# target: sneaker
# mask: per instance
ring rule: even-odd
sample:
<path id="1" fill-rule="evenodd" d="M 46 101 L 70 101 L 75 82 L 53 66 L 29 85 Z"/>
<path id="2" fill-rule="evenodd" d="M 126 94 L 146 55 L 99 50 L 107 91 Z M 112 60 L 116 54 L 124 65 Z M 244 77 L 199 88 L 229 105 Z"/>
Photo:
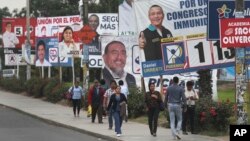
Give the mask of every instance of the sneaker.
<path id="1" fill-rule="evenodd" d="M 182 140 L 181 139 L 179 135 L 176 135 L 176 137 L 178 140 Z"/>
<path id="2" fill-rule="evenodd" d="M 117 137 L 120 137 L 121 135 L 122 134 L 117 134 Z"/>
<path id="3" fill-rule="evenodd" d="M 183 132 L 183 135 L 188 135 L 188 133 L 187 132 Z"/>
<path id="4" fill-rule="evenodd" d="M 196 132 L 191 132 L 191 134 L 199 134 Z"/>

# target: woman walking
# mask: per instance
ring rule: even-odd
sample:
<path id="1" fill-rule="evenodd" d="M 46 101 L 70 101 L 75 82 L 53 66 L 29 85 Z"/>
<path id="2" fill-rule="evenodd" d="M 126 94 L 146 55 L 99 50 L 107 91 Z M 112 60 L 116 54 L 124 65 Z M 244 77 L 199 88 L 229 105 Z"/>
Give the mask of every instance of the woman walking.
<path id="1" fill-rule="evenodd" d="M 149 86 L 149 90 L 150 91 L 146 92 L 145 97 L 145 102 L 147 107 L 148 115 L 148 122 L 151 135 L 154 135 L 152 136 L 156 137 L 157 128 L 159 112 L 160 112 L 159 106 L 162 101 L 161 95 L 159 91 L 155 91 L 155 84 L 151 82 L 150 84 L 149 82 L 148 88 Z"/>
<path id="2" fill-rule="evenodd" d="M 115 94 L 111 95 L 110 100 L 108 106 L 108 110 L 109 112 L 111 107 L 112 108 L 111 111 L 115 121 L 115 130 L 117 137 L 120 137 L 121 135 L 121 133 L 122 119 L 123 121 L 122 116 L 122 112 L 124 115 L 124 109 L 125 111 L 125 115 L 126 113 L 126 106 L 127 100 L 124 94 L 120 93 L 121 87 L 119 86 L 117 86 L 115 90 Z M 125 106 L 125 110 L 124 108 Z"/>
<path id="3" fill-rule="evenodd" d="M 76 81 L 75 84 L 75 86 L 72 86 L 69 90 L 70 93 L 72 93 L 72 97 L 73 109 L 74 117 L 77 117 L 75 116 L 79 117 L 81 106 L 81 101 L 83 97 L 84 93 L 83 95 L 83 90 L 81 86 L 79 86 L 79 81 Z M 77 109 L 77 114 L 76 112 Z"/>

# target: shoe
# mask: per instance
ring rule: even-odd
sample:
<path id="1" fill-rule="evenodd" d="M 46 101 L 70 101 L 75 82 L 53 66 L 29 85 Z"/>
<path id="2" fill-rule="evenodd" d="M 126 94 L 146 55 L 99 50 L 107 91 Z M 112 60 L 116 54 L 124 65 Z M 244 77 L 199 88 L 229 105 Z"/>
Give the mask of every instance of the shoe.
<path id="1" fill-rule="evenodd" d="M 156 133 L 151 134 L 155 137 L 157 136 Z"/>
<path id="2" fill-rule="evenodd" d="M 188 133 L 187 132 L 183 132 L 183 135 L 188 135 Z"/>
<path id="3" fill-rule="evenodd" d="M 176 135 L 176 137 L 178 140 L 182 140 L 181 139 L 179 135 Z"/>
<path id="4" fill-rule="evenodd" d="M 196 132 L 191 132 L 191 134 L 199 134 Z"/>
<path id="5" fill-rule="evenodd" d="M 103 124 L 103 122 L 99 122 L 99 124 Z"/>
<path id="6" fill-rule="evenodd" d="M 115 135 L 118 137 L 119 137 L 122 135 L 120 134 Z"/>
<path id="7" fill-rule="evenodd" d="M 110 130 L 112 130 L 112 127 L 107 128 Z"/>

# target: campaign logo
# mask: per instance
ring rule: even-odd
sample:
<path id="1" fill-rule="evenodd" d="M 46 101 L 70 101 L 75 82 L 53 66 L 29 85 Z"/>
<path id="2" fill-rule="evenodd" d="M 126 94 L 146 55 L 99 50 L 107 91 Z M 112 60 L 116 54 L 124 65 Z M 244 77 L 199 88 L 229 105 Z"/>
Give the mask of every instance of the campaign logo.
<path id="1" fill-rule="evenodd" d="M 218 16 L 220 18 L 229 18 L 229 15 L 232 10 L 228 8 L 226 4 L 222 4 L 224 5 L 220 8 L 217 8 Z"/>
<path id="2" fill-rule="evenodd" d="M 185 66 L 185 61 L 186 63 L 185 56 L 185 52 L 184 43 L 182 42 L 177 42 L 175 43 L 170 43 L 162 44 L 163 56 L 163 61 L 165 70 L 169 69 L 184 68 Z"/>

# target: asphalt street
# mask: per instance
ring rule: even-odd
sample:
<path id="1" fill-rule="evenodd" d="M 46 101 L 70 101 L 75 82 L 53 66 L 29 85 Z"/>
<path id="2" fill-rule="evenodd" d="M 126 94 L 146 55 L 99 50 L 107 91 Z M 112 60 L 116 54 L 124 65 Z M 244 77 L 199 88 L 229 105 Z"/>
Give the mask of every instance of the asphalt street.
<path id="1" fill-rule="evenodd" d="M 21 112 L 8 108 L 4 106 L 0 105 L 0 141 L 106 141 L 106 140 L 88 135 L 77 131 L 62 127 L 53 125 L 46 122 L 30 116 Z"/>

